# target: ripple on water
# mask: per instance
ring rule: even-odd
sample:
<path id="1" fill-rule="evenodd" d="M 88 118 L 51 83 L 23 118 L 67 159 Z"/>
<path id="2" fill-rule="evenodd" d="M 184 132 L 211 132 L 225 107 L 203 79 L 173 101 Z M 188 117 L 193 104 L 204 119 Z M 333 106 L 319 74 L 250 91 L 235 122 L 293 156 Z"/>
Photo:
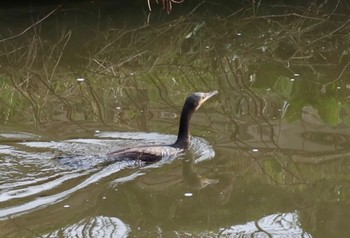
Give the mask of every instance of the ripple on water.
<path id="1" fill-rule="evenodd" d="M 53 153 L 49 151 L 27 151 L 22 148 L 14 146 L 8 146 L 4 145 L 0 147 L 0 176 L 1 180 L 0 185 L 0 189 L 9 184 L 10 187 L 19 182 L 29 181 L 29 183 L 37 178 L 42 177 L 46 177 L 59 171 L 56 166 L 52 163 L 42 162 L 48 160 L 48 158 L 52 158 Z"/>
<path id="2" fill-rule="evenodd" d="M 8 145 L 0 145 L 0 170 L 1 174 L 0 191 L 0 220 L 19 215 L 24 214 L 53 205 L 64 200 L 74 193 L 86 187 L 118 172 L 121 170 L 138 164 L 122 163 L 116 163 L 106 166 L 93 167 L 101 161 L 103 161 L 103 156 L 108 152 L 126 147 L 151 144 L 159 144 L 159 140 L 166 144 L 170 144 L 177 138 L 172 135 L 164 135 L 156 133 L 140 133 L 98 132 L 93 139 L 74 139 L 56 142 L 54 141 L 49 142 L 35 141 L 26 142 L 22 141 Z M 190 149 L 197 159 L 197 162 L 214 157 L 214 151 L 207 141 L 203 139 L 194 137 L 192 140 Z M 58 162 L 55 158 L 64 155 L 70 155 L 65 157 L 68 161 L 73 158 L 84 162 L 89 161 L 89 163 L 73 167 Z M 119 178 L 113 181 L 113 185 L 127 182 L 145 174 L 138 172 L 134 176 L 126 175 L 125 178 Z M 148 167 L 159 167 L 166 163 L 170 163 L 174 158 L 165 158 L 165 159 Z M 70 185 L 67 189 L 67 181 Z"/>
<path id="3" fill-rule="evenodd" d="M 15 141 L 32 140 L 36 140 L 40 139 L 40 136 L 38 135 L 33 134 L 29 133 L 22 132 L 19 132 L 15 133 L 0 133 L 0 141 L 9 141 L 7 140 Z"/>
<path id="4" fill-rule="evenodd" d="M 41 236 L 46 238 L 53 237 L 71 237 L 72 234 L 74 234 L 74 237 L 80 238 L 97 237 L 127 237 L 131 230 L 128 224 L 125 224 L 121 219 L 114 217 L 98 216 L 84 219 L 72 225 L 63 228 L 48 234 Z"/>
<path id="5" fill-rule="evenodd" d="M 220 234 L 224 237 L 312 237 L 311 235 L 303 230 L 300 224 L 300 218 L 298 212 L 292 213 L 280 213 L 269 215 L 260 219 L 257 221 L 249 222 L 243 225 L 234 225 L 228 228 L 224 228 L 220 229 Z M 265 235 L 269 233 L 269 236 Z"/>

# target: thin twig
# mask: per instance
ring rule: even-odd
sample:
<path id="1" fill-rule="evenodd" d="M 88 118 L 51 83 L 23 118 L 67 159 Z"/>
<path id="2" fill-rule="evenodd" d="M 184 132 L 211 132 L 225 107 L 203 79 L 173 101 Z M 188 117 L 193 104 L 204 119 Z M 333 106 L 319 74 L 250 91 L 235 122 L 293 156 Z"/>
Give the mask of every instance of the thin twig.
<path id="1" fill-rule="evenodd" d="M 51 73 L 49 80 L 48 78 L 49 82 L 52 80 L 52 79 L 55 73 L 57 67 L 61 59 L 66 46 L 67 46 L 68 43 L 71 37 L 71 31 L 68 31 L 67 33 L 62 40 L 65 38 L 66 38 L 66 41 L 64 43 L 58 58 Z"/>
<path id="2" fill-rule="evenodd" d="M 59 6 L 53 10 L 48 14 L 44 17 L 30 26 L 20 33 L 16 35 L 0 40 L 0 44 L 1 43 L 5 41 L 13 39 L 22 35 L 28 31 L 32 28 L 40 23 L 51 15 L 61 7 L 62 6 Z"/>
<path id="3" fill-rule="evenodd" d="M 315 43 L 316 42 L 328 37 L 329 37 L 346 26 L 346 25 L 350 23 L 350 20 L 347 20 L 346 22 L 334 30 L 330 32 L 330 33 L 323 36 L 317 39 L 316 39 L 308 44 L 308 46 L 309 46 Z"/>

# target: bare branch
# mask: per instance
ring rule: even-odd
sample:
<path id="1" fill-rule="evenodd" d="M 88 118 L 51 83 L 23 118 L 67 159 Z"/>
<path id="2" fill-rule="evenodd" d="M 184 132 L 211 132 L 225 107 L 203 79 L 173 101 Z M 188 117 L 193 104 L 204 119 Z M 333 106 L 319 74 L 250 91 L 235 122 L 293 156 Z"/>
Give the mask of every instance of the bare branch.
<path id="1" fill-rule="evenodd" d="M 30 26 L 20 33 L 16 35 L 0 40 L 0 44 L 1 43 L 5 41 L 13 39 L 22 35 L 32 28 L 40 23 L 51 15 L 61 7 L 62 6 L 59 6 L 53 10 L 48 14 L 44 17 Z"/>

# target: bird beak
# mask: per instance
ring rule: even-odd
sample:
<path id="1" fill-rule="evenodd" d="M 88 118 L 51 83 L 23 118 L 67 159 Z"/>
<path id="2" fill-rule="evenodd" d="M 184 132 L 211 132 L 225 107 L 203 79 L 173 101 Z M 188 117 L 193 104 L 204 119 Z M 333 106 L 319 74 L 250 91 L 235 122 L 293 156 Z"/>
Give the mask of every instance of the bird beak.
<path id="1" fill-rule="evenodd" d="M 213 96 L 219 93 L 218 92 L 217 90 L 214 91 L 206 93 L 207 97 L 207 99 L 208 99 Z"/>
<path id="2" fill-rule="evenodd" d="M 197 110 L 200 106 L 201 105 L 210 98 L 215 95 L 218 94 L 218 91 L 216 90 L 211 92 L 205 93 L 204 92 L 202 96 L 201 94 L 201 101 L 200 99 L 199 104 L 197 108 Z"/>

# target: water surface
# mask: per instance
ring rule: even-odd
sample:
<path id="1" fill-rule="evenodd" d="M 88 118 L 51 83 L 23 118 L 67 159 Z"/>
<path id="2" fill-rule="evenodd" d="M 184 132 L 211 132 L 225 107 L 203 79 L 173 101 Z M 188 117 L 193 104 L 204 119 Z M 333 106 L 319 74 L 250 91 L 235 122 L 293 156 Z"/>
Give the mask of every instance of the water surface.
<path id="1" fill-rule="evenodd" d="M 348 233 L 349 207 L 350 84 L 349 77 L 350 21 L 345 6 L 322 5 L 298 6 L 231 5 L 223 6 L 209 2 L 197 6 L 184 5 L 171 15 L 155 11 L 148 17 L 136 12 L 123 15 L 117 8 L 87 5 L 73 8 L 50 6 L 33 10 L 13 9 L 8 14 L 2 13 L 4 30 L 0 39 L 0 120 L 0 236 L 11 237 L 245 237 L 346 237 Z M 168 158 L 147 167 L 132 163 L 100 164 L 107 152 L 126 147 L 147 144 L 171 143 L 175 141 L 182 104 L 190 92 L 219 90 L 219 94 L 204 104 L 194 115 L 191 124 L 192 141 L 189 152 L 177 158 Z M 19 17 L 10 25 L 11 13 Z"/>

